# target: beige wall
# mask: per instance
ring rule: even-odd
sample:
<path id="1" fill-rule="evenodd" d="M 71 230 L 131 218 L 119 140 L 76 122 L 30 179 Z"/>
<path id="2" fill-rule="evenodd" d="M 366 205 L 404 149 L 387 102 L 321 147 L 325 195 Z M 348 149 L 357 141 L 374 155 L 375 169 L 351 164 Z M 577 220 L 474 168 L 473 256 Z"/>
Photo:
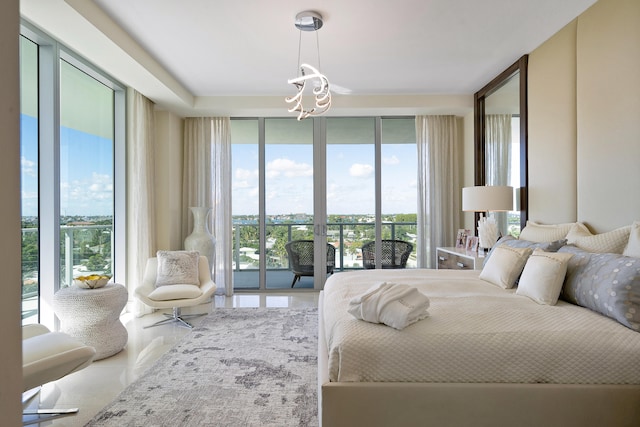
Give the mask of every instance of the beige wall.
<path id="1" fill-rule="evenodd" d="M 0 282 L 1 294 L 0 323 L 2 327 L 2 344 L 0 348 L 0 417 L 2 425 L 11 426 L 20 425 L 21 413 L 22 371 L 21 334 L 21 284 L 20 221 L 20 147 L 19 114 L 20 110 L 19 93 L 19 0 L 9 0 L 0 3 L 0 89 L 0 145 L 2 152 L 0 159 L 0 181 L 2 200 L 0 207 L 0 222 L 2 226 L 0 244 L 0 270 L 3 276 Z"/>
<path id="2" fill-rule="evenodd" d="M 637 164 L 640 157 L 640 81 L 636 76 L 640 67 L 640 3 L 636 0 L 599 0 L 596 4 L 529 55 L 529 163 L 530 219 L 548 223 L 582 220 L 595 232 L 608 230 L 640 220 L 640 169 Z"/>
<path id="3" fill-rule="evenodd" d="M 157 232 L 156 230 L 157 246 L 158 250 L 175 250 L 182 249 L 183 243 L 181 235 L 182 231 L 182 199 L 183 122 L 182 118 L 168 111 L 155 111 L 155 158 L 156 210 Z"/>
<path id="4" fill-rule="evenodd" d="M 578 220 L 587 222 L 596 230 L 623 226 L 640 219 L 640 81 L 640 0 L 601 0 L 579 17 L 577 37 L 577 134 L 578 138 L 577 155 L 578 182 L 577 187 Z"/>

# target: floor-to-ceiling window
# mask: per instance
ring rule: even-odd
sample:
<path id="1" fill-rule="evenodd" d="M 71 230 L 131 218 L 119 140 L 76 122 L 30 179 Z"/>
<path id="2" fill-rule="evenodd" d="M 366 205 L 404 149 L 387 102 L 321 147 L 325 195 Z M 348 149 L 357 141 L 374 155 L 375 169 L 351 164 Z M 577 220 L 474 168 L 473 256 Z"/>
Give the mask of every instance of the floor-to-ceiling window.
<path id="1" fill-rule="evenodd" d="M 232 120 L 233 195 L 234 253 L 234 285 L 235 289 L 275 289 L 290 288 L 293 278 L 284 246 L 289 241 L 303 239 L 333 245 L 336 250 L 335 271 L 363 268 L 361 248 L 363 243 L 379 238 L 408 240 L 415 245 L 407 267 L 415 267 L 417 192 L 417 176 L 415 128 L 414 118 L 361 117 L 357 118 L 324 118 L 302 120 L 273 118 Z M 311 288 L 319 286 L 311 276 L 303 276 L 294 288 Z M 318 208 L 326 219 L 318 219 Z M 319 143 L 324 150 L 317 150 Z M 318 152 L 323 158 L 319 163 Z"/>
<path id="2" fill-rule="evenodd" d="M 38 146 L 38 45 L 25 37 L 20 37 L 20 86 L 21 101 L 20 110 L 21 142 L 21 206 L 22 218 L 21 222 L 22 234 L 22 317 L 28 319 L 37 318 L 38 310 L 39 258 L 38 218 L 39 214 L 38 191 L 38 165 L 39 161 Z"/>
<path id="3" fill-rule="evenodd" d="M 123 198 L 115 195 L 124 193 L 124 88 L 112 79 L 30 25 L 23 23 L 21 41 L 21 118 L 22 256 L 23 323 L 41 322 L 52 325 L 53 320 L 52 303 L 53 295 L 60 287 L 69 286 L 77 276 L 96 274 L 113 276 L 123 274 L 124 265 L 116 265 L 116 252 L 124 250 L 124 230 L 124 215 L 118 219 L 118 214 L 124 211 Z"/>

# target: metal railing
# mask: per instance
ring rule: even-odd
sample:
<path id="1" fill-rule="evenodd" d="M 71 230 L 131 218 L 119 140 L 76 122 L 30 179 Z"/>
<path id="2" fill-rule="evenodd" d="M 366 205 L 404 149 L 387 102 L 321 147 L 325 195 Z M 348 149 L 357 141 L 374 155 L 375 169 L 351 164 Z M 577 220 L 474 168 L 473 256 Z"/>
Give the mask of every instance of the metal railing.
<path id="1" fill-rule="evenodd" d="M 375 239 L 375 224 L 367 222 L 338 222 L 327 224 L 327 241 L 336 247 L 336 270 L 359 269 L 363 268 L 361 263 L 348 265 L 345 262 L 347 255 L 356 256 L 360 255 L 359 247 L 364 243 Z M 283 245 L 292 240 L 303 239 L 313 239 L 313 224 L 306 222 L 267 223 L 267 252 L 266 256 L 267 270 L 288 270 L 288 259 Z M 247 223 L 234 223 L 233 228 L 233 259 L 234 271 L 239 272 L 243 270 L 258 269 L 260 260 L 257 223 L 251 222 Z M 417 226 L 416 222 L 382 222 L 383 239 L 395 239 L 406 240 L 414 244 L 414 250 L 411 258 L 415 261 Z M 242 233 L 245 226 L 254 229 L 254 233 Z M 254 238 L 250 239 L 243 239 L 243 235 L 253 234 Z M 276 228 L 286 228 L 285 232 L 278 232 Z"/>
<path id="2" fill-rule="evenodd" d="M 83 243 L 88 247 L 88 238 L 80 238 L 76 233 L 92 231 L 104 235 L 97 246 L 89 250 L 95 254 L 105 250 L 107 241 L 113 249 L 113 225 L 84 225 L 78 226 L 64 225 L 60 227 L 61 239 L 61 268 L 60 287 L 72 285 L 75 272 L 81 271 L 85 274 L 95 273 L 99 274 L 110 273 L 112 264 L 111 252 L 105 259 L 105 268 L 82 271 L 86 260 L 78 259 L 75 253 L 80 250 Z M 38 228 L 22 228 L 22 273 L 23 299 L 31 298 L 37 295 L 37 289 L 39 268 L 38 251 L 25 251 L 25 245 L 35 243 L 24 243 L 32 233 L 38 233 Z M 34 291 L 33 286 L 27 285 L 37 285 Z M 31 240 L 38 241 L 37 237 Z"/>

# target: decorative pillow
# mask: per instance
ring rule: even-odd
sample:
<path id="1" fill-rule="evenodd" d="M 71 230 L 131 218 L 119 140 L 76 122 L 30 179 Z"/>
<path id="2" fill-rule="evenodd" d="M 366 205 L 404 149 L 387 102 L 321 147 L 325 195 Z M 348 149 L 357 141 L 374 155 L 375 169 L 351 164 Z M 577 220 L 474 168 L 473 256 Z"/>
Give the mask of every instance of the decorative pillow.
<path id="1" fill-rule="evenodd" d="M 512 288 L 520 275 L 527 260 L 532 251 L 530 248 L 514 248 L 502 245 L 495 248 L 491 257 L 484 266 L 479 276 L 482 279 L 506 289 Z"/>
<path id="2" fill-rule="evenodd" d="M 537 249 L 541 249 L 547 252 L 556 252 L 567 243 L 566 239 L 549 242 L 534 242 L 521 239 L 523 238 L 517 239 L 509 235 L 501 237 L 486 256 L 483 265 L 486 265 L 493 252 L 493 249 L 502 245 L 517 248 L 529 248 L 533 250 Z"/>
<path id="3" fill-rule="evenodd" d="M 539 304 L 551 305 L 555 305 L 557 301 L 562 288 L 566 273 L 569 260 L 574 254 L 568 253 L 554 253 L 546 252 L 540 249 L 535 249 L 532 254 L 528 259 L 519 280 L 516 294 L 526 296 L 530 298 Z"/>
<path id="4" fill-rule="evenodd" d="M 156 287 L 181 284 L 192 285 L 199 285 L 198 263 L 199 255 L 198 251 L 158 251 L 157 256 L 158 264 L 156 282 Z"/>
<path id="5" fill-rule="evenodd" d="M 631 229 L 631 226 L 622 227 L 608 232 L 593 235 L 583 223 L 576 223 L 571 229 L 567 236 L 568 243 L 589 252 L 602 253 L 610 253 L 621 254 L 628 242 Z"/>
<path id="6" fill-rule="evenodd" d="M 567 268 L 567 275 L 562 289 L 561 298 L 569 302 L 585 307 L 609 317 L 634 330 L 640 331 L 640 259 L 612 253 L 590 253 L 574 246 L 564 246 L 558 253 L 570 253 L 574 255 L 569 261 Z"/>
<path id="7" fill-rule="evenodd" d="M 575 223 L 568 223 L 549 225 L 544 225 L 531 221 L 527 221 L 526 225 L 522 230 L 519 237 L 523 240 L 527 240 L 533 242 L 548 242 L 561 240 L 566 238 L 567 234 Z"/>
<path id="8" fill-rule="evenodd" d="M 640 258 L 640 222 L 636 221 L 632 225 L 628 242 L 623 252 L 623 255 L 627 256 Z"/>
<path id="9" fill-rule="evenodd" d="M 199 286 L 186 284 L 178 284 L 174 285 L 164 285 L 158 287 L 148 295 L 150 299 L 158 301 L 163 301 L 179 299 L 191 299 L 196 298 L 202 295 L 202 292 Z"/>

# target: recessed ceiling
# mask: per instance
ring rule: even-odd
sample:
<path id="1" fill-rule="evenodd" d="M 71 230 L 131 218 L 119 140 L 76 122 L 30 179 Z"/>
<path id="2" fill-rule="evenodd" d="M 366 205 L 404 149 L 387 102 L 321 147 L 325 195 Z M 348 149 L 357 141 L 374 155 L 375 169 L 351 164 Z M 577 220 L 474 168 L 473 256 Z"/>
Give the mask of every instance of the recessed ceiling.
<path id="1" fill-rule="evenodd" d="M 148 70 L 168 87 L 179 87 L 194 98 L 193 106 L 197 108 L 199 98 L 249 96 L 289 96 L 295 91 L 286 81 L 296 75 L 299 36 L 302 36 L 302 54 L 316 61 L 316 32 L 300 32 L 294 24 L 296 14 L 305 10 L 317 11 L 323 16 L 324 26 L 317 32 L 322 71 L 341 94 L 368 96 L 378 95 L 471 95 L 524 54 L 528 54 L 596 1 L 592 0 L 377 0 L 283 0 L 275 1 L 253 0 L 46 0 L 23 0 L 22 13 L 61 38 L 71 30 L 56 27 L 40 8 L 68 8 L 70 18 L 56 25 L 74 25 L 73 15 L 78 21 L 76 25 L 93 27 Z M 93 60 L 101 51 L 86 52 L 79 41 L 62 40 Z M 116 76 L 126 82 L 127 76 Z"/>

